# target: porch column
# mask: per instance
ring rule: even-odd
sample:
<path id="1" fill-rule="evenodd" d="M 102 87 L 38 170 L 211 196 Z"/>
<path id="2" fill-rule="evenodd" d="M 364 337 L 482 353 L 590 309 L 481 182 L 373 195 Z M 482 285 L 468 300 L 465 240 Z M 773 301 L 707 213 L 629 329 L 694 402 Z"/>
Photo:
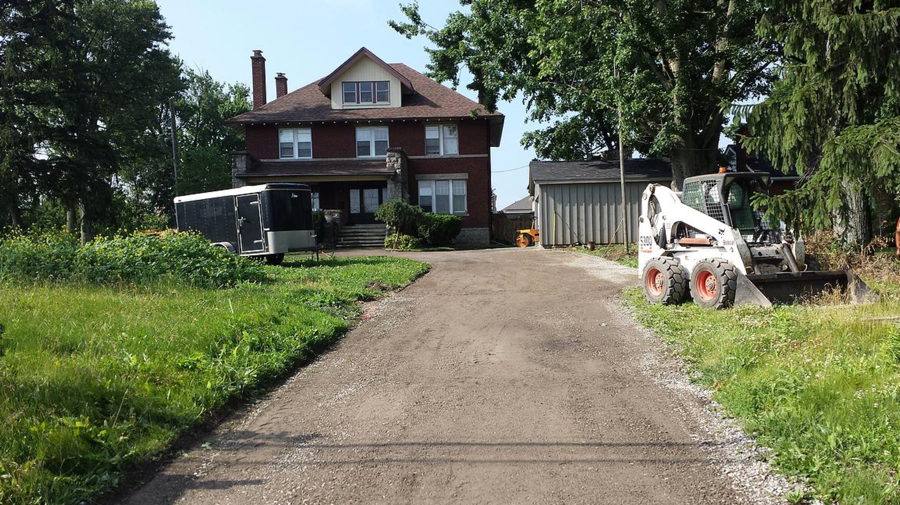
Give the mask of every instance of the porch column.
<path id="1" fill-rule="evenodd" d="M 384 197 L 386 201 L 394 199 L 401 199 L 405 201 L 409 201 L 409 192 L 407 183 L 408 179 L 408 159 L 403 148 L 395 147 L 387 148 L 386 159 L 386 166 L 393 171 L 393 174 L 387 182 L 387 188 Z"/>
<path id="2" fill-rule="evenodd" d="M 252 167 L 252 159 L 250 155 L 247 151 L 237 151 L 232 154 L 232 187 L 237 188 L 245 186 L 246 184 L 245 180 L 238 176 L 250 172 Z"/>

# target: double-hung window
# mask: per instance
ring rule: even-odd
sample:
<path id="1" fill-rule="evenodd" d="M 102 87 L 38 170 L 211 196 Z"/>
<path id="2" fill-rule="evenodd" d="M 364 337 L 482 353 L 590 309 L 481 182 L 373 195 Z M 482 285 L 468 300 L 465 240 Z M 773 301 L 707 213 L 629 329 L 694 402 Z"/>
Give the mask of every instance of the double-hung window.
<path id="1" fill-rule="evenodd" d="M 458 125 L 428 125 L 425 127 L 426 133 L 426 155 L 454 155 L 458 154 Z"/>
<path id="2" fill-rule="evenodd" d="M 377 157 L 386 156 L 386 152 L 389 145 L 389 140 L 388 127 L 357 127 L 356 133 L 357 157 Z"/>
<path id="3" fill-rule="evenodd" d="M 361 82 L 342 82 L 343 100 L 343 104 L 386 104 L 390 103 L 390 81 L 363 81 Z"/>
<path id="4" fill-rule="evenodd" d="M 444 180 L 420 180 L 418 184 L 419 206 L 426 212 L 448 214 L 465 214 L 467 210 L 467 191 L 466 180 L 462 179 Z"/>
<path id="5" fill-rule="evenodd" d="M 294 129 L 279 129 L 279 157 L 282 159 L 307 159 L 312 158 L 311 128 L 296 128 Z"/>

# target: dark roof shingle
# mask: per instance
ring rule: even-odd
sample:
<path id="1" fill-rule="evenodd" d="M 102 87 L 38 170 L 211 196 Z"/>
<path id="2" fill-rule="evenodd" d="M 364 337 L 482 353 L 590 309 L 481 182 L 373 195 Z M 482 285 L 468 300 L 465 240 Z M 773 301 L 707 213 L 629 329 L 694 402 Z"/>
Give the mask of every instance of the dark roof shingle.
<path id="1" fill-rule="evenodd" d="M 527 196 L 503 208 L 500 212 L 505 213 L 527 213 L 533 211 L 532 201 L 530 196 Z"/>
<path id="2" fill-rule="evenodd" d="M 543 161 L 531 161 L 530 166 L 530 183 L 562 183 L 601 182 L 616 182 L 620 180 L 619 161 L 595 160 L 590 161 L 569 161 L 565 162 Z M 625 179 L 629 182 L 633 181 L 670 180 L 672 176 L 671 163 L 668 158 L 634 158 L 625 160 Z"/>
<path id="3" fill-rule="evenodd" d="M 310 123 L 336 121 L 380 121 L 393 120 L 450 119 L 485 118 L 490 122 L 491 146 L 499 146 L 502 134 L 504 115 L 496 111 L 490 113 L 486 107 L 440 84 L 406 65 L 397 63 L 389 65 L 412 83 L 414 92 L 402 95 L 402 107 L 383 107 L 344 109 L 333 109 L 330 99 L 323 94 L 319 87 L 319 81 L 307 85 L 257 108 L 225 121 L 230 124 L 287 123 Z"/>
<path id="4" fill-rule="evenodd" d="M 474 113 L 481 117 L 502 118 L 502 114 L 498 112 L 488 112 L 485 107 L 455 91 L 444 86 L 403 64 L 391 64 L 399 73 L 407 77 L 414 85 L 415 93 L 403 96 L 402 107 L 398 108 L 381 107 L 350 109 L 332 109 L 330 100 L 319 89 L 317 82 L 311 83 L 253 110 L 232 118 L 227 122 L 241 124 L 271 122 L 309 122 L 355 120 L 422 119 L 459 118 L 472 117 Z"/>

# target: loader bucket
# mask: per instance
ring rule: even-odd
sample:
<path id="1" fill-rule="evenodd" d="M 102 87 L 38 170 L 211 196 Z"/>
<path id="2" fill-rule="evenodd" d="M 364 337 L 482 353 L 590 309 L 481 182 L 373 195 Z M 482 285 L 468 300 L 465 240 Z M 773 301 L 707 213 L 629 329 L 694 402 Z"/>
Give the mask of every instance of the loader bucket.
<path id="1" fill-rule="evenodd" d="M 835 270 L 837 271 L 788 272 L 772 274 L 763 274 L 739 275 L 734 305 L 748 304 L 764 306 L 770 306 L 774 303 L 790 304 L 811 296 L 815 296 L 829 289 L 838 289 L 849 294 L 853 304 L 877 301 L 877 295 L 871 291 L 861 279 L 850 271 Z"/>

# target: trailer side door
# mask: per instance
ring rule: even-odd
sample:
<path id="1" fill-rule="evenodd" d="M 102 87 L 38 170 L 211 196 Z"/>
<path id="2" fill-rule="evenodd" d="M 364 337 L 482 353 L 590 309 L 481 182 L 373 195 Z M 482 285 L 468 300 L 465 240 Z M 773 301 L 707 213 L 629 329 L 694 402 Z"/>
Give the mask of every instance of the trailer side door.
<path id="1" fill-rule="evenodd" d="M 258 194 L 250 194 L 236 196 L 237 218 L 236 216 L 241 249 L 240 254 L 252 254 L 264 251 L 264 246 L 262 224 L 260 199 Z"/>

